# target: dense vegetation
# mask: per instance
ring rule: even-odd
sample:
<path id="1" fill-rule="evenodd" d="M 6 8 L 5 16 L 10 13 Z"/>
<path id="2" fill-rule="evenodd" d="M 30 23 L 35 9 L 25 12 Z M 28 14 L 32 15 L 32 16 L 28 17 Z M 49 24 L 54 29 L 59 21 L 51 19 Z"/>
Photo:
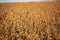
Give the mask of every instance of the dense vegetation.
<path id="1" fill-rule="evenodd" d="M 42 2 L 40 3 L 14 3 L 8 4 L 10 3 L 6 4 L 2 4 L 4 3 L 0 4 L 0 40 L 60 40 L 60 2 Z"/>

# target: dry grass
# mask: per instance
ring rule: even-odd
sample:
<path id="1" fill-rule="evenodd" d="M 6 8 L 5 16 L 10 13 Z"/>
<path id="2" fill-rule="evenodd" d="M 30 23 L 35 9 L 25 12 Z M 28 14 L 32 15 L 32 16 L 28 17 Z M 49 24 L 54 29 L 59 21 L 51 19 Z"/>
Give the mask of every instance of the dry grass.
<path id="1" fill-rule="evenodd" d="M 1 3 L 0 6 L 0 40 L 60 40 L 60 2 L 43 2 L 37 3 L 39 2 L 35 3 L 10 3 L 12 4 L 8 3 Z"/>

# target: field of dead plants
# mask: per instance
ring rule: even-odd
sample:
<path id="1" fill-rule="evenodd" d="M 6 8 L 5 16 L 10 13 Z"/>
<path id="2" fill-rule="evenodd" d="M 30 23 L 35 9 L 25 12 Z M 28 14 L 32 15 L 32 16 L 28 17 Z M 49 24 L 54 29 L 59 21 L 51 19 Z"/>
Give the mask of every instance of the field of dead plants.
<path id="1" fill-rule="evenodd" d="M 60 2 L 31 2 L 29 3 L 0 3 L 0 40 L 60 40 Z"/>

